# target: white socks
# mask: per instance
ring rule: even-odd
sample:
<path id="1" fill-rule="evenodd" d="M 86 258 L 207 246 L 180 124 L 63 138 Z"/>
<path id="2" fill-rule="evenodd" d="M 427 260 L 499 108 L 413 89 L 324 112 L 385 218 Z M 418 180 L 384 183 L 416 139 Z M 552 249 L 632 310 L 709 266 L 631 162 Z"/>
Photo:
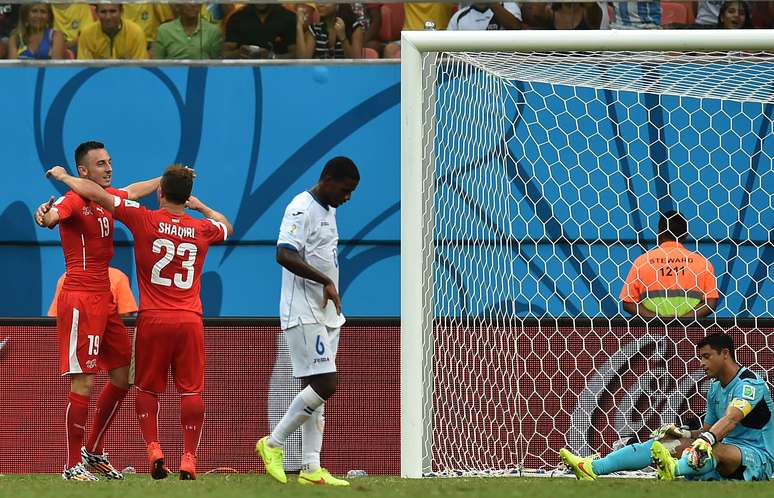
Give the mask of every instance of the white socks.
<path id="1" fill-rule="evenodd" d="M 320 455 L 322 444 L 325 421 L 324 416 L 324 405 L 321 405 L 302 425 L 302 469 L 306 472 L 314 472 L 320 468 Z"/>
<path id="2" fill-rule="evenodd" d="M 272 432 L 268 440 L 269 447 L 277 447 L 284 446 L 286 438 L 311 418 L 317 409 L 323 405 L 324 401 L 312 388 L 311 386 L 307 386 L 296 395 L 285 414 Z M 322 430 L 320 433 L 320 443 L 319 447 L 321 447 Z M 304 439 L 305 431 L 302 436 L 302 442 Z M 320 418 L 322 415 L 322 410 L 320 410 Z M 307 453 L 302 449 L 303 454 Z"/>

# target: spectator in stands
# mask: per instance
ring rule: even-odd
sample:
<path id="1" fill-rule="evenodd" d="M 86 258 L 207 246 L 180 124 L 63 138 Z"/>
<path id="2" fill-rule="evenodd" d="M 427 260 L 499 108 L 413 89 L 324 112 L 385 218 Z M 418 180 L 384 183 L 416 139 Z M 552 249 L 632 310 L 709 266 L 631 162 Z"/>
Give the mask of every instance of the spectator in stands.
<path id="1" fill-rule="evenodd" d="M 447 29 L 448 23 L 453 14 L 456 9 L 456 5 L 445 3 L 404 3 L 404 23 L 403 30 L 421 30 L 425 29 L 425 23 L 429 21 L 433 23 L 436 30 L 443 30 Z"/>
<path id="2" fill-rule="evenodd" d="M 455 10 L 456 6 L 452 4 L 442 3 L 404 3 L 404 22 L 403 31 L 418 30 L 424 30 L 427 22 L 432 23 L 434 30 L 443 30 L 447 29 L 448 23 Z M 400 41 L 389 43 L 384 49 L 384 58 L 400 58 Z"/>
<path id="3" fill-rule="evenodd" d="M 362 53 L 364 34 L 364 28 L 361 20 L 356 19 L 353 9 L 349 4 L 318 4 L 317 8 L 320 16 L 319 22 L 310 23 L 308 9 L 304 6 L 300 6 L 297 10 L 296 35 L 296 56 L 300 59 L 339 59 L 346 58 L 353 59 L 362 58 Z"/>
<path id="4" fill-rule="evenodd" d="M 95 23 L 94 15 L 91 6 L 86 3 L 75 3 L 73 4 L 53 4 L 54 20 L 54 29 L 63 33 L 65 38 L 67 47 L 73 54 L 77 53 L 77 43 L 82 30 Z"/>
<path id="5" fill-rule="evenodd" d="M 233 12 L 225 22 L 225 42 L 223 50 L 224 58 L 244 58 L 248 59 L 261 58 L 294 58 L 296 47 L 295 15 L 283 7 L 275 4 L 249 4 Z"/>
<path id="6" fill-rule="evenodd" d="M 127 275 L 117 268 L 109 267 L 108 273 L 111 291 L 118 313 L 122 317 L 130 317 L 134 315 L 138 309 Z M 55 317 L 57 313 L 57 302 L 65 278 L 66 272 L 58 280 L 55 293 L 48 312 L 48 316 Z"/>
<path id="7" fill-rule="evenodd" d="M 765 2 L 755 1 L 752 7 L 752 11 L 753 27 L 760 29 L 769 29 L 774 28 L 774 2 Z"/>
<path id="8" fill-rule="evenodd" d="M 747 29 L 752 28 L 752 19 L 749 6 L 745 1 L 728 1 L 723 3 L 720 9 L 719 18 L 717 23 L 717 27 L 723 29 Z"/>
<path id="9" fill-rule="evenodd" d="M 62 33 L 53 29 L 53 12 L 51 4 L 39 3 L 22 4 L 20 12 L 18 25 L 9 38 L 8 59 L 64 59 L 66 55 L 65 40 Z"/>
<path id="10" fill-rule="evenodd" d="M 237 5 L 229 3 L 211 3 L 209 4 L 203 4 L 203 10 L 207 10 L 207 14 L 202 13 L 202 17 L 217 26 L 222 30 L 224 21 L 229 17 L 231 13 L 237 9 Z"/>
<path id="11" fill-rule="evenodd" d="M 610 29 L 610 23 L 607 3 L 602 2 L 568 3 L 526 3 L 521 6 L 523 23 L 531 28 L 562 30 L 585 30 Z"/>
<path id="12" fill-rule="evenodd" d="M 447 26 L 447 30 L 516 30 L 522 28 L 522 18 L 521 11 L 518 4 L 514 2 L 508 2 L 506 3 L 475 3 L 466 7 L 462 7 L 453 14 Z"/>
<path id="13" fill-rule="evenodd" d="M 613 2 L 615 21 L 610 25 L 614 29 L 661 29 L 661 4 L 660 0 L 644 2 L 633 1 L 621 2 Z"/>
<path id="14" fill-rule="evenodd" d="M 633 315 L 647 318 L 659 316 L 664 318 L 689 317 L 701 318 L 715 311 L 719 296 L 712 264 L 699 253 L 689 251 L 682 245 L 688 235 L 685 217 L 674 211 L 670 211 L 661 216 L 659 223 L 658 246 L 637 258 L 632 265 L 620 294 L 624 310 Z"/>
<path id="15" fill-rule="evenodd" d="M 364 28 L 364 47 L 374 50 L 381 56 L 385 45 L 380 37 L 380 33 L 382 26 L 382 15 L 381 10 L 382 4 L 378 3 L 369 3 L 364 5 L 364 12 L 366 21 Z"/>
<path id="16" fill-rule="evenodd" d="M 77 59 L 148 59 L 146 38 L 141 28 L 131 20 L 121 18 L 123 9 L 122 4 L 97 4 L 96 12 L 99 22 L 83 29 L 78 44 Z"/>
<path id="17" fill-rule="evenodd" d="M 220 59 L 222 39 L 221 31 L 213 24 L 202 19 L 202 4 L 178 4 L 174 8 L 178 16 L 175 20 L 164 24 L 159 27 L 153 47 L 153 58 L 158 59 Z"/>
<path id="18" fill-rule="evenodd" d="M 123 5 L 123 18 L 132 21 L 140 27 L 145 35 L 148 44 L 147 48 L 151 48 L 156 38 L 157 31 L 162 24 L 175 19 L 175 14 L 171 5 L 167 3 L 127 3 Z"/>
<path id="19" fill-rule="evenodd" d="M 0 4 L 0 59 L 6 58 L 8 42 L 8 38 L 10 34 L 15 28 L 18 21 L 18 14 L 20 6 L 17 4 Z"/>
<path id="20" fill-rule="evenodd" d="M 713 29 L 717 28 L 720 10 L 721 5 L 724 3 L 723 0 L 702 0 L 694 3 L 696 13 L 693 28 L 702 29 Z"/>
<path id="21" fill-rule="evenodd" d="M 551 18 L 551 23 L 548 29 L 563 30 L 596 30 L 600 29 L 603 17 L 603 12 L 599 5 L 593 1 L 588 3 L 552 3 L 548 8 Z"/>

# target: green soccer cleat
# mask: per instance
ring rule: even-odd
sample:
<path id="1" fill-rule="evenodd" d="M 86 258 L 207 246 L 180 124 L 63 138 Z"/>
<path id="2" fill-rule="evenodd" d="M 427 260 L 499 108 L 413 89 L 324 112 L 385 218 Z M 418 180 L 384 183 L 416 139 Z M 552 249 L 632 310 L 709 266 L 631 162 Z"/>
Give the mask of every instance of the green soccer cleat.
<path id="1" fill-rule="evenodd" d="M 566 466 L 571 470 L 572 470 L 578 480 L 596 480 L 597 476 L 592 469 L 592 459 L 579 457 L 571 453 L 569 450 L 562 448 L 559 452 L 560 457 Z"/>
<path id="2" fill-rule="evenodd" d="M 298 481 L 300 485 L 317 485 L 340 486 L 351 486 L 348 481 L 334 477 L 325 468 L 321 468 L 313 472 L 306 472 L 302 470 L 299 474 Z"/>
<path id="3" fill-rule="evenodd" d="M 655 467 L 657 480 L 673 480 L 676 478 L 677 460 L 671 456 L 670 451 L 659 442 L 657 441 L 653 443 L 651 450 L 651 455 L 653 466 Z"/>
<path id="4" fill-rule="evenodd" d="M 287 477 L 284 470 L 284 451 L 282 447 L 271 448 L 268 444 L 268 436 L 260 439 L 256 444 L 255 450 L 262 458 L 267 474 L 279 482 L 284 484 L 287 483 Z"/>

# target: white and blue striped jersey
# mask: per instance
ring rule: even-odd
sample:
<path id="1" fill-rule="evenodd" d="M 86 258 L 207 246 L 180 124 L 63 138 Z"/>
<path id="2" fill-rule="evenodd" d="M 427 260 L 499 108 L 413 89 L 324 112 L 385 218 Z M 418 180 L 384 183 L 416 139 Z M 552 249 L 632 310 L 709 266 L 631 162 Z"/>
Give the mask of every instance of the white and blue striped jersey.
<path id="1" fill-rule="evenodd" d="M 660 29 L 661 25 L 661 14 L 662 12 L 660 0 L 644 2 L 631 1 L 625 2 L 613 2 L 615 17 L 615 21 L 610 25 L 614 29 Z"/>
<path id="2" fill-rule="evenodd" d="M 339 272 L 337 254 L 338 234 L 335 215 L 336 209 L 322 202 L 308 190 L 296 196 L 288 205 L 281 224 L 277 245 L 297 252 L 305 262 L 330 278 L 338 290 L 339 284 Z M 318 323 L 330 328 L 339 328 L 345 321 L 344 316 L 336 313 L 335 305 L 330 300 L 323 309 L 323 285 L 313 281 L 302 278 L 283 268 L 280 307 L 281 328 L 284 330 L 302 324 L 311 324 Z"/>

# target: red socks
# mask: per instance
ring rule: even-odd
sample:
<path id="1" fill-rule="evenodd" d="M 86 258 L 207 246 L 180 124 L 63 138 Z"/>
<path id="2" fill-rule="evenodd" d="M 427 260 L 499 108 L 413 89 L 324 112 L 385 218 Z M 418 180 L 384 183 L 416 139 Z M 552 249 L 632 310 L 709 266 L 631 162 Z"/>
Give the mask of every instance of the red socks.
<path id="1" fill-rule="evenodd" d="M 159 402 L 156 394 L 136 389 L 136 411 L 140 428 L 146 445 L 152 442 L 158 442 L 158 422 Z"/>
<path id="2" fill-rule="evenodd" d="M 68 457 L 67 464 L 67 468 L 71 468 L 82 460 L 81 453 L 88 411 L 89 397 L 70 392 L 68 395 L 68 403 L 66 411 L 66 428 Z"/>
<path id="3" fill-rule="evenodd" d="M 86 447 L 88 452 L 101 454 L 103 451 L 104 434 L 110 426 L 115 415 L 118 411 L 128 391 L 117 387 L 109 381 L 103 388 L 97 401 L 96 407 L 95 418 L 92 424 Z"/>
<path id="4" fill-rule="evenodd" d="M 181 396 L 180 418 L 184 439 L 184 452 L 189 453 L 195 456 L 199 445 L 204 419 L 204 404 L 200 393 L 188 394 Z"/>

